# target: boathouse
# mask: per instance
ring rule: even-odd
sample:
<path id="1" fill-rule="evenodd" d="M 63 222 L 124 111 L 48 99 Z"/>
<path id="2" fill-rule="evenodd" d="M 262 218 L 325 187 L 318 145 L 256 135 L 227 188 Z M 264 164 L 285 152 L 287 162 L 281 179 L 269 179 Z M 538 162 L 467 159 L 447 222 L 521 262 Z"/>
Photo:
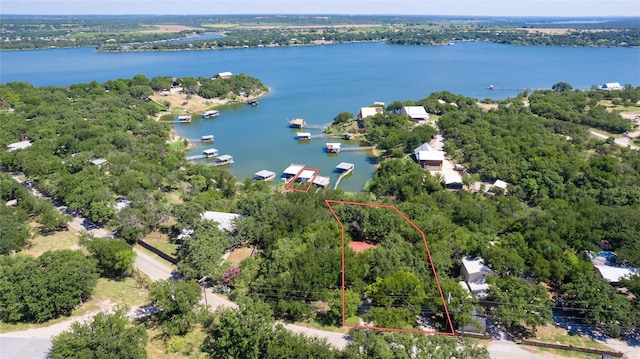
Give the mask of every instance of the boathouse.
<path id="1" fill-rule="evenodd" d="M 218 154 L 219 153 L 217 149 L 213 148 L 211 148 L 203 151 L 203 156 L 206 158 L 216 157 Z"/>
<path id="2" fill-rule="evenodd" d="M 313 179 L 313 184 L 320 188 L 326 188 L 329 186 L 330 182 L 330 178 L 329 177 L 319 176 L 315 176 L 317 177 Z"/>
<path id="3" fill-rule="evenodd" d="M 328 153 L 338 153 L 340 152 L 341 144 L 339 143 L 326 143 L 326 149 Z"/>
<path id="4" fill-rule="evenodd" d="M 291 120 L 289 123 L 289 127 L 294 128 L 302 128 L 306 127 L 306 123 L 304 119 L 300 118 L 298 118 Z"/>
<path id="5" fill-rule="evenodd" d="M 220 115 L 220 112 L 215 110 L 205 111 L 201 116 L 201 118 L 206 119 L 212 118 L 216 117 Z"/>
<path id="6" fill-rule="evenodd" d="M 201 137 L 201 141 L 204 142 L 214 142 L 214 136 L 212 135 L 205 135 Z"/>
<path id="7" fill-rule="evenodd" d="M 262 170 L 260 171 L 255 173 L 254 176 L 254 180 L 265 181 L 270 181 L 274 179 L 276 175 L 276 173 L 271 171 L 266 170 Z"/>
<path id="8" fill-rule="evenodd" d="M 311 140 L 311 133 L 305 132 L 301 132 L 297 133 L 297 138 L 299 141 L 304 140 Z"/>
<path id="9" fill-rule="evenodd" d="M 175 119 L 176 122 L 184 123 L 191 122 L 191 116 L 187 115 L 184 115 L 180 116 L 176 116 Z"/>
<path id="10" fill-rule="evenodd" d="M 292 164 L 284 170 L 283 173 L 282 177 L 283 181 L 288 182 L 304 169 L 305 166 L 302 164 Z"/>
<path id="11" fill-rule="evenodd" d="M 217 158 L 215 164 L 218 165 L 233 164 L 234 162 L 233 157 L 230 155 L 222 155 L 218 157 Z"/>
<path id="12" fill-rule="evenodd" d="M 336 167 L 336 171 L 340 173 L 342 173 L 350 171 L 354 169 L 354 165 L 353 163 L 341 162 Z"/>

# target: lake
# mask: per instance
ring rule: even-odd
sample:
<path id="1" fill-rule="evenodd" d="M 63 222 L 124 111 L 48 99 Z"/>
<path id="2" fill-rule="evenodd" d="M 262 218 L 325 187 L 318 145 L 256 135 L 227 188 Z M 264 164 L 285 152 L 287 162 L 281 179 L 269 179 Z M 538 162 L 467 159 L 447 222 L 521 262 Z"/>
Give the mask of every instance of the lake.
<path id="1" fill-rule="evenodd" d="M 359 191 L 375 169 L 374 161 L 366 151 L 351 151 L 332 156 L 324 152 L 326 140 L 314 139 L 307 143 L 299 143 L 295 139 L 296 130 L 287 128 L 288 120 L 298 117 L 304 118 L 308 124 L 327 124 L 339 113 L 345 111 L 357 114 L 360 107 L 370 105 L 375 101 L 389 102 L 424 98 L 432 92 L 443 90 L 476 98 L 502 99 L 521 93 L 523 88 L 549 88 L 557 82 L 564 81 L 579 89 L 587 89 L 594 85 L 610 82 L 640 86 L 640 49 L 620 48 L 525 47 L 476 42 L 458 42 L 451 46 L 406 46 L 365 43 L 298 47 L 200 51 L 109 53 L 97 53 L 88 48 L 74 49 L 58 49 L 0 52 L 0 82 L 24 81 L 37 85 L 64 85 L 95 80 L 100 82 L 142 74 L 150 77 L 164 75 L 177 76 L 211 76 L 218 72 L 244 73 L 262 80 L 272 91 L 257 106 L 239 105 L 224 107 L 217 118 L 176 125 L 176 132 L 185 138 L 198 139 L 201 135 L 214 134 L 214 145 L 199 146 L 190 153 L 199 154 L 205 148 L 215 147 L 223 154 L 233 155 L 235 162 L 229 169 L 240 181 L 263 168 L 279 173 L 293 162 L 319 168 L 322 176 L 332 176 L 332 185 L 337 177 L 333 170 L 342 161 L 355 163 L 355 172 L 343 181 L 339 188 L 350 191 Z M 319 134 L 320 130 L 310 129 L 311 134 Z M 357 145 L 342 141 L 348 147 Z M 492 85 L 497 89 L 490 91 L 488 85 Z"/>

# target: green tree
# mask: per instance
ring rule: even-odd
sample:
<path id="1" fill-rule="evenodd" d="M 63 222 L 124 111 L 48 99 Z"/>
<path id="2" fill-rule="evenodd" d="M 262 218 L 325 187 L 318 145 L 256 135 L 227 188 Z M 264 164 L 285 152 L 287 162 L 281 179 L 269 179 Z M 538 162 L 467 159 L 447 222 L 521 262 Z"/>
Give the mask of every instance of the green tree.
<path id="1" fill-rule="evenodd" d="M 536 327 L 540 325 L 544 325 L 552 321 L 551 302 L 548 293 L 544 287 L 538 284 L 531 283 L 513 276 L 504 278 L 490 279 L 489 282 L 491 284 L 488 291 L 488 300 L 494 301 L 495 305 L 492 309 L 499 318 L 509 329 L 514 330 L 521 328 L 525 325 L 535 331 Z"/>
<path id="2" fill-rule="evenodd" d="M 131 246 L 123 240 L 101 238 L 86 236 L 88 237 L 81 238 L 81 242 L 98 262 L 98 268 L 102 271 L 102 276 L 112 278 L 122 277 L 132 273 L 133 265 L 136 255 Z"/>
<path id="3" fill-rule="evenodd" d="M 171 279 L 158 281 L 154 282 L 150 285 L 149 298 L 157 310 L 156 315 L 160 323 L 161 328 L 164 334 L 169 336 L 176 335 L 184 335 L 190 331 L 196 320 L 194 309 L 199 301 L 201 294 L 201 290 L 196 281 L 175 281 Z"/>
<path id="4" fill-rule="evenodd" d="M 573 89 L 571 85 L 569 83 L 565 82 L 558 82 L 552 86 L 552 90 L 561 92 L 566 91 L 570 91 Z"/>
<path id="5" fill-rule="evenodd" d="M 0 309 L 0 318 L 7 322 L 44 322 L 62 315 L 69 315 L 73 309 L 88 299 L 92 293 L 99 276 L 95 261 L 86 257 L 80 251 L 64 250 L 46 252 L 38 258 L 25 257 L 21 256 L 2 258 L 0 262 Z"/>
<path id="6" fill-rule="evenodd" d="M 146 331 L 142 325 L 131 325 L 127 317 L 126 310 L 118 309 L 113 314 L 99 313 L 94 316 L 92 322 L 86 323 L 74 322 L 69 330 L 62 333 L 53 339 L 51 349 L 48 354 L 51 359 L 66 358 L 90 359 L 107 358 L 114 358 L 141 359 L 147 357 L 145 345 L 148 339 Z"/>
<path id="7" fill-rule="evenodd" d="M 198 280 L 206 276 L 209 280 L 217 280 L 221 277 L 226 267 L 222 258 L 223 251 L 228 243 L 227 236 L 224 232 L 217 228 L 217 224 L 213 221 L 203 220 L 194 223 L 194 233 L 192 238 L 187 238 L 177 250 L 178 265 L 178 269 L 186 278 Z"/>

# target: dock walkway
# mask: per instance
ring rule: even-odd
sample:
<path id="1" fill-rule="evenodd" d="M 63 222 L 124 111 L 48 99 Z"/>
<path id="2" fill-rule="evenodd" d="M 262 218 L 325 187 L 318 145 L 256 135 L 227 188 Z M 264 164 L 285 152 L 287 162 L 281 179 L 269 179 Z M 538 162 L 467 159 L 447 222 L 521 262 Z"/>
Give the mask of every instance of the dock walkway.
<path id="1" fill-rule="evenodd" d="M 188 161 L 193 161 L 201 159 L 203 159 L 206 157 L 203 155 L 194 155 L 192 156 L 187 156 L 185 159 Z"/>
<path id="2" fill-rule="evenodd" d="M 372 150 L 376 147 L 372 146 L 367 146 L 363 147 L 353 147 L 341 148 L 341 151 L 361 151 Z"/>
<path id="3" fill-rule="evenodd" d="M 348 170 L 340 174 L 340 175 L 336 181 L 336 182 L 334 185 L 333 189 L 337 189 L 343 178 L 347 176 L 349 174 L 353 172 L 354 168 L 353 167 Z"/>

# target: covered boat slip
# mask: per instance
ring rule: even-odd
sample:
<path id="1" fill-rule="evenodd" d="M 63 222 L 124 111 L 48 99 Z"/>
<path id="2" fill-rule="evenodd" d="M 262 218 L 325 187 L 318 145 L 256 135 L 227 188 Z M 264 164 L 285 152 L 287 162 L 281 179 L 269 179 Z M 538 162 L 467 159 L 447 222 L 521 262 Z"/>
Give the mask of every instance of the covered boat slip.
<path id="1" fill-rule="evenodd" d="M 275 179 L 276 173 L 271 171 L 266 170 L 262 170 L 257 172 L 254 174 L 254 180 L 265 181 L 270 181 Z"/>

